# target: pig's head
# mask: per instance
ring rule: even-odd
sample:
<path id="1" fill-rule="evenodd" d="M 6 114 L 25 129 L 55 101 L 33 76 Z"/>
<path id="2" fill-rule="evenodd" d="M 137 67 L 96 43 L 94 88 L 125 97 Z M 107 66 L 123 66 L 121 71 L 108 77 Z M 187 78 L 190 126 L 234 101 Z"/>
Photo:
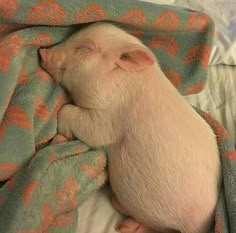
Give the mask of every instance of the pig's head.
<path id="1" fill-rule="evenodd" d="M 42 62 L 41 63 L 42 67 L 59 83 L 63 85 L 70 93 L 76 104 L 82 107 L 104 107 L 113 102 L 114 98 L 119 98 L 124 95 L 125 90 L 127 93 L 127 88 L 134 88 L 131 83 L 137 81 L 139 76 L 143 76 L 149 70 L 154 68 L 157 64 L 155 57 L 151 51 L 136 38 L 117 27 L 108 23 L 95 23 L 80 31 L 74 34 L 68 39 L 60 44 L 47 49 L 43 48 L 39 50 Z M 131 84 L 131 87 L 126 86 Z"/>

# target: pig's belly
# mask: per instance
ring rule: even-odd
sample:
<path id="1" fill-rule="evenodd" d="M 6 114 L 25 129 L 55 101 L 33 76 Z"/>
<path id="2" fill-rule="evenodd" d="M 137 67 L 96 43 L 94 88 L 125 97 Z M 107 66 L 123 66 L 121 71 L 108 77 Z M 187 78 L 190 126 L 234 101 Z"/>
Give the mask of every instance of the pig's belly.
<path id="1" fill-rule="evenodd" d="M 138 161 L 134 161 L 126 159 L 113 159 L 109 161 L 109 178 L 113 192 L 121 205 L 126 212 L 126 214 L 133 217 L 144 224 L 149 225 L 159 225 L 162 221 L 159 216 L 163 216 L 166 211 L 168 212 L 166 204 L 164 203 L 171 198 L 170 193 L 166 193 L 166 188 L 161 187 L 160 181 L 157 176 L 157 173 L 155 168 L 155 164 L 151 164 L 154 167 L 146 166 L 145 162 L 141 162 L 137 165 Z M 163 207 L 167 209 L 163 211 Z"/>
<path id="2" fill-rule="evenodd" d="M 167 157 L 165 163 L 159 161 L 157 156 L 152 154 L 138 153 L 134 155 L 130 155 L 118 150 L 108 155 L 109 165 L 109 178 L 111 185 L 113 191 L 121 205 L 126 210 L 127 215 L 131 216 L 141 223 L 154 228 L 163 229 L 170 227 L 169 223 L 173 224 L 171 227 L 176 224 L 186 225 L 190 224 L 193 226 L 195 222 L 193 214 L 195 210 L 200 212 L 197 215 L 201 213 L 202 219 L 212 214 L 217 200 L 217 181 L 213 179 L 206 179 L 206 174 L 199 178 L 198 171 L 199 173 L 198 165 L 193 164 L 184 168 L 175 167 L 175 162 L 171 162 Z M 207 174 L 209 176 L 214 176 L 214 174 Z M 194 221 L 191 223 L 191 217 Z"/>

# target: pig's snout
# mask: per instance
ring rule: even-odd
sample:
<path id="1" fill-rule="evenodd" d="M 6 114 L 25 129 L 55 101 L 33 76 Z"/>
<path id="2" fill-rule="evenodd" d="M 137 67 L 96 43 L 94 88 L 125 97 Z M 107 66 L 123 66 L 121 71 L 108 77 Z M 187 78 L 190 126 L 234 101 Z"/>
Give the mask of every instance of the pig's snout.
<path id="1" fill-rule="evenodd" d="M 47 50 L 48 49 L 42 48 L 38 50 L 40 51 L 39 52 L 41 59 L 41 64 L 43 68 L 46 68 L 48 64 L 49 56 L 49 54 Z"/>
<path id="2" fill-rule="evenodd" d="M 52 48 L 47 49 L 45 48 L 41 48 L 40 47 L 39 52 L 41 59 L 41 66 L 46 70 L 49 72 L 53 72 L 53 70 L 61 69 L 64 61 L 65 59 L 65 52 L 63 51 L 59 51 Z"/>

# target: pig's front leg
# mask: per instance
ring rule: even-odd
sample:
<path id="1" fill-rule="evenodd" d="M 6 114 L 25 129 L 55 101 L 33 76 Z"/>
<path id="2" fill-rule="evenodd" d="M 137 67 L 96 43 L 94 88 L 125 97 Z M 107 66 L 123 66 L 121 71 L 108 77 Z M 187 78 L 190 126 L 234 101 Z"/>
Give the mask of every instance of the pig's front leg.
<path id="1" fill-rule="evenodd" d="M 69 105 L 64 105 L 60 110 L 58 114 L 58 133 L 59 133 L 64 136 L 71 139 L 72 137 L 73 139 L 74 135 L 71 129 L 71 121 L 74 117 L 74 115 L 75 114 L 71 113 L 72 105 L 68 104 Z"/>
<path id="2" fill-rule="evenodd" d="M 75 137 L 81 140 L 91 146 L 96 146 L 100 144 L 101 144 L 100 139 L 101 132 L 99 132 L 99 122 L 94 121 L 94 120 L 91 116 L 89 110 L 83 109 L 77 106 L 69 104 L 63 106 L 59 112 L 58 117 L 58 129 L 59 133 L 69 138 L 71 138 Z"/>

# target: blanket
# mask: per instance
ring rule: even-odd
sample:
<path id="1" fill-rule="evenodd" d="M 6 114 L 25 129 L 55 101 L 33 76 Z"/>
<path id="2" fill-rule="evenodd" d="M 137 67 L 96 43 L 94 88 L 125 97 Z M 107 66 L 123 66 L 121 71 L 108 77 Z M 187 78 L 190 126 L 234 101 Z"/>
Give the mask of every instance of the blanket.
<path id="1" fill-rule="evenodd" d="M 181 94 L 185 95 L 199 92 L 204 86 L 206 81 L 207 67 L 211 49 L 212 38 L 214 34 L 214 24 L 210 17 L 206 14 L 187 9 L 164 5 L 158 5 L 130 0 L 91 0 L 83 1 L 73 0 L 69 1 L 61 0 L 0 0 L 0 7 L 0 233 L 70 233 L 75 232 L 77 223 L 77 209 L 90 195 L 104 184 L 107 178 L 106 168 L 107 164 L 106 154 L 100 149 L 95 150 L 82 143 L 79 139 L 70 141 L 57 133 L 57 114 L 62 105 L 70 100 L 62 88 L 53 81 L 50 76 L 41 69 L 38 51 L 39 47 L 45 47 L 61 42 L 85 23 L 104 20 L 115 22 L 120 24 L 143 41 L 147 46 L 151 48 L 157 57 L 165 74 Z M 234 232 L 235 217 L 234 212 L 233 193 L 226 192 L 229 187 L 234 191 L 234 174 L 231 170 L 236 156 L 229 144 L 224 131 L 209 120 L 218 131 L 223 155 L 223 169 L 229 180 L 225 179 L 221 194 L 217 211 L 216 226 L 216 232 Z"/>
<path id="2" fill-rule="evenodd" d="M 211 233 L 232 233 L 236 232 L 236 217 L 235 213 L 236 207 L 235 197 L 236 191 L 236 153 L 233 141 L 232 142 L 229 134 L 224 127 L 221 126 L 219 122 L 212 118 L 209 114 L 204 112 L 199 109 L 195 108 L 195 109 L 202 117 L 211 127 L 215 133 L 217 141 L 219 148 L 219 153 L 221 161 L 222 167 L 222 184 L 220 190 L 215 216 L 214 229 L 212 229 Z"/>

